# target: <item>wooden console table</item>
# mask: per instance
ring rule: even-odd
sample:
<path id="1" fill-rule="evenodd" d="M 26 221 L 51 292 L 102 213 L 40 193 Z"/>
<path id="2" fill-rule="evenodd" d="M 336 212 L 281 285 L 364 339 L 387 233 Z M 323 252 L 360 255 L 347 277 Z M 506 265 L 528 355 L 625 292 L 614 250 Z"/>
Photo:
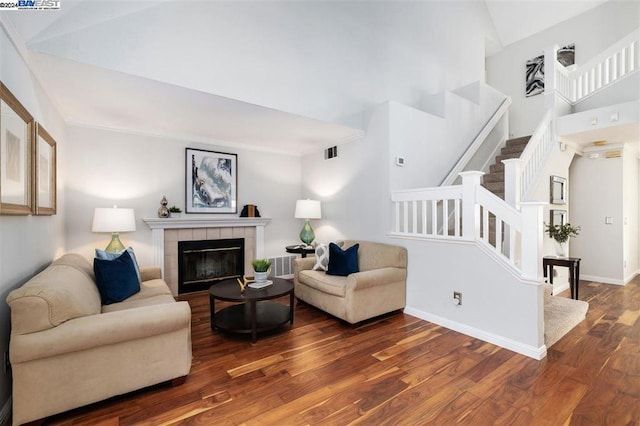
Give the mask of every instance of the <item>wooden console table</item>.
<path id="1" fill-rule="evenodd" d="M 545 278 L 549 276 L 549 283 L 553 285 L 553 266 L 560 266 L 569 268 L 569 280 L 571 296 L 572 299 L 578 299 L 580 264 L 581 258 L 546 256 L 543 259 L 543 273 Z M 547 269 L 549 273 L 547 274 Z"/>

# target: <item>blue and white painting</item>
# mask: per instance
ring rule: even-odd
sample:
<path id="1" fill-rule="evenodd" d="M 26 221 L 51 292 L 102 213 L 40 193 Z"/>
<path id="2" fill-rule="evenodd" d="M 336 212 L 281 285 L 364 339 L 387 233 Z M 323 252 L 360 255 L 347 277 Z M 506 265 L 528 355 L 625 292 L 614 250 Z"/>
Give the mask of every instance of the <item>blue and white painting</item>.
<path id="1" fill-rule="evenodd" d="M 236 213 L 237 189 L 237 155 L 231 154 L 192 149 L 187 148 L 187 186 L 186 190 L 187 196 L 186 213 Z"/>

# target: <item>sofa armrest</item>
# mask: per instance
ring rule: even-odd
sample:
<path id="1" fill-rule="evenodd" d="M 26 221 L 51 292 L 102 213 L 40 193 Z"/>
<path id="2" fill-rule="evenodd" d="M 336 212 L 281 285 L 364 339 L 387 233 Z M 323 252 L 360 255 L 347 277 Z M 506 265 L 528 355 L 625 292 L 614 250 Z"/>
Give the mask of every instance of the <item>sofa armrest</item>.
<path id="1" fill-rule="evenodd" d="M 149 337 L 183 329 L 190 328 L 191 312 L 188 302 L 176 302 L 123 310 L 82 317 L 70 320 L 56 327 L 43 331 L 22 335 L 11 335 L 10 355 L 11 363 L 20 363 L 73 352 Z"/>
<path id="2" fill-rule="evenodd" d="M 294 282 L 298 282 L 299 272 L 305 270 L 311 270 L 315 262 L 315 257 L 308 257 L 304 258 L 298 258 L 294 259 Z"/>
<path id="3" fill-rule="evenodd" d="M 396 282 L 402 281 L 406 281 L 406 268 L 386 267 L 384 268 L 376 269 L 355 273 L 348 275 L 347 292 L 385 285 Z"/>
<path id="4" fill-rule="evenodd" d="M 162 279 L 161 268 L 156 266 L 141 266 L 140 269 L 141 281 L 149 281 L 155 279 Z"/>

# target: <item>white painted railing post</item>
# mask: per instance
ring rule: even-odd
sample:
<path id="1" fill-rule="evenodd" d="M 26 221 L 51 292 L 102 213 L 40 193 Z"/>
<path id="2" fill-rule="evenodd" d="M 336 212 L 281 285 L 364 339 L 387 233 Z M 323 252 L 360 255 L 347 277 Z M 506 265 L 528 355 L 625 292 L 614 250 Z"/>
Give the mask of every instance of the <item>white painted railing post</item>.
<path id="1" fill-rule="evenodd" d="M 521 270 L 524 278 L 534 280 L 539 280 L 542 276 L 543 230 L 543 215 L 544 207 L 548 203 L 535 201 L 533 202 L 522 202 L 520 205 L 522 217 L 521 262 Z"/>
<path id="2" fill-rule="evenodd" d="M 519 209 L 521 198 L 521 161 L 519 158 L 502 160 L 504 167 L 504 189 L 505 201 L 511 206 L 517 209 Z"/>
<path id="3" fill-rule="evenodd" d="M 556 77 L 556 72 L 557 52 L 560 48 L 556 45 L 554 45 L 544 50 L 544 87 L 545 105 L 547 109 L 555 106 L 555 99 L 557 86 Z"/>
<path id="4" fill-rule="evenodd" d="M 462 179 L 462 208 L 463 212 L 462 217 L 462 235 L 465 240 L 473 240 L 479 237 L 480 225 L 480 207 L 477 202 L 476 193 L 477 187 L 481 186 L 482 177 L 485 173 L 478 171 L 468 171 L 459 173 Z"/>

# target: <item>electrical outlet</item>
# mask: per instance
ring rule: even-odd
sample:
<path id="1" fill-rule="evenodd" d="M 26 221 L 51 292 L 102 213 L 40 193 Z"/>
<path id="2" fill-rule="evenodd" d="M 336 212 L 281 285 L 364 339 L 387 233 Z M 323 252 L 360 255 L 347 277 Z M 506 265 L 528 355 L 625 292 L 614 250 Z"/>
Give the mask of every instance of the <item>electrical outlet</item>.
<path id="1" fill-rule="evenodd" d="M 461 306 L 462 304 L 462 293 L 460 292 L 455 292 L 454 290 L 453 297 L 453 303 L 458 306 Z"/>

